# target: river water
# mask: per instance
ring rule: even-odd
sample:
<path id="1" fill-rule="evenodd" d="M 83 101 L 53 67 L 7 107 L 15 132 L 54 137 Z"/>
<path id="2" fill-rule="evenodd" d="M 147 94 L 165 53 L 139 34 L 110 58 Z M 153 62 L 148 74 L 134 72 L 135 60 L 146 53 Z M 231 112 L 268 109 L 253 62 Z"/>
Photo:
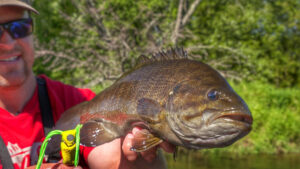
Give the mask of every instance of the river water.
<path id="1" fill-rule="evenodd" d="M 216 157 L 201 155 L 193 153 L 185 153 L 183 154 L 179 154 L 175 162 L 171 154 L 166 156 L 168 164 L 168 169 L 300 169 L 300 154 L 275 155 L 251 155 L 235 157 L 234 158 L 230 155 L 214 156 Z"/>

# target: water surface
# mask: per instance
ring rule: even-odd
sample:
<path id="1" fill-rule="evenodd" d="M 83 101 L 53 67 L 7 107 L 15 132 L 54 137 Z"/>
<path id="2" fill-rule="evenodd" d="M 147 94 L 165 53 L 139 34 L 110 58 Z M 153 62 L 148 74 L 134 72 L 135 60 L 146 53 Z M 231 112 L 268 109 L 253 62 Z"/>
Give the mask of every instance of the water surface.
<path id="1" fill-rule="evenodd" d="M 168 168 L 171 169 L 300 169 L 300 154 L 275 155 L 258 155 L 236 156 L 229 155 L 231 154 L 219 156 L 210 156 L 200 155 L 194 152 L 185 153 L 179 154 L 175 162 L 171 154 L 166 156 L 168 163 Z"/>

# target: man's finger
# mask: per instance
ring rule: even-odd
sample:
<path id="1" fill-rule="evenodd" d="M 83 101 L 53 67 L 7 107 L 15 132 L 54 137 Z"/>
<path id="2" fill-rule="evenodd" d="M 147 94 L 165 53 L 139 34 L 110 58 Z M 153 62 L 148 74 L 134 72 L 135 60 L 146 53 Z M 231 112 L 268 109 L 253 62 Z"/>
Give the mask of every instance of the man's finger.
<path id="1" fill-rule="evenodd" d="M 123 153 L 125 156 L 129 161 L 133 161 L 136 160 L 137 156 L 137 153 L 133 151 L 130 150 L 132 146 L 132 140 L 134 137 L 132 133 L 128 133 L 124 139 L 122 146 L 122 149 Z"/>
<path id="2" fill-rule="evenodd" d="M 122 149 L 124 154 L 129 161 L 133 161 L 137 159 L 138 153 L 135 152 L 130 150 L 132 146 L 133 141 L 135 134 L 141 130 L 143 130 L 142 129 L 138 127 L 134 127 L 132 130 L 132 132 L 127 134 L 125 137 L 122 145 Z M 156 146 L 144 152 L 142 152 L 140 153 L 145 160 L 149 162 L 153 161 L 155 159 L 158 146 Z M 165 151 L 169 153 L 171 153 L 175 152 L 175 148 L 177 148 L 171 144 L 167 142 L 164 142 L 159 145 L 159 147 L 160 147 Z"/>

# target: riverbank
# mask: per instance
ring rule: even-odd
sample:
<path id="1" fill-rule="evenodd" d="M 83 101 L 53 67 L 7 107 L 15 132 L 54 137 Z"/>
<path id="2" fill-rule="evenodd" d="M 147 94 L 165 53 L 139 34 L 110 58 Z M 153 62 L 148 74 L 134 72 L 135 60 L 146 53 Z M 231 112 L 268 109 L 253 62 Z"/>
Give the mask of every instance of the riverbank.
<path id="1" fill-rule="evenodd" d="M 256 154 L 240 156 L 234 158 L 231 156 L 236 156 L 231 154 L 227 154 L 223 156 L 213 156 L 199 155 L 198 151 L 196 152 L 180 153 L 175 161 L 172 156 L 173 155 L 167 154 L 166 157 L 168 165 L 168 168 L 173 169 L 299 169 L 300 163 L 299 158 L 300 154 L 286 154 L 282 155 L 268 154 Z"/>

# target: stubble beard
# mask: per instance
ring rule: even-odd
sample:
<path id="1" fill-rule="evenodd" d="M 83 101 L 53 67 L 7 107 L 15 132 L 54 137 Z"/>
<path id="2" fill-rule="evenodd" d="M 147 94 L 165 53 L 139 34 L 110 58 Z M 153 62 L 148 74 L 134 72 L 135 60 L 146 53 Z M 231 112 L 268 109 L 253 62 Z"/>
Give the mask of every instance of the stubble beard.
<path id="1" fill-rule="evenodd" d="M 28 70 L 28 67 L 26 62 L 23 62 L 22 68 L 18 70 L 15 69 L 17 68 L 12 68 L 11 70 L 7 70 L 4 75 L 0 75 L 0 88 L 7 89 L 12 89 L 17 88 L 23 85 L 29 77 L 32 72 L 30 71 L 32 70 Z"/>

